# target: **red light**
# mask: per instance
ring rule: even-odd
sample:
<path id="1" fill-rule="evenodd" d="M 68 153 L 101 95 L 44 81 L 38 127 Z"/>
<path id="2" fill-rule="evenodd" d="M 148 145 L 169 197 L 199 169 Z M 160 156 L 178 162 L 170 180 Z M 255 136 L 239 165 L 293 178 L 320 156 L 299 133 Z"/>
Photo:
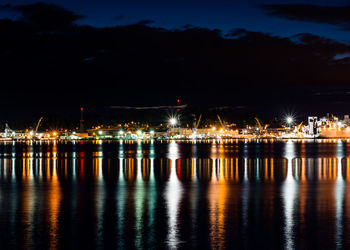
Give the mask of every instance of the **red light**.
<path id="1" fill-rule="evenodd" d="M 80 109 L 82 112 L 84 110 L 82 106 Z"/>
<path id="2" fill-rule="evenodd" d="M 177 103 L 180 103 L 180 99 L 177 99 Z"/>

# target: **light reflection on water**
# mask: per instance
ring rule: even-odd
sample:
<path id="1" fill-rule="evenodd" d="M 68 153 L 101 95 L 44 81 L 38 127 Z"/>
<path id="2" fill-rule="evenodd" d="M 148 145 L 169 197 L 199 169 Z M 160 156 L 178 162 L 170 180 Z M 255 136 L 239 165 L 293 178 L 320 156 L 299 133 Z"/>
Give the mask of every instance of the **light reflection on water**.
<path id="1" fill-rule="evenodd" d="M 283 189 L 282 194 L 284 205 L 285 227 L 285 235 L 284 233 L 285 241 L 285 245 L 286 249 L 295 249 L 294 239 L 295 235 L 293 230 L 295 224 L 294 220 L 295 216 L 295 211 L 296 201 L 298 190 L 298 186 L 293 176 L 293 170 L 292 172 L 293 165 L 292 161 L 295 156 L 295 147 L 294 143 L 288 140 L 285 147 L 285 157 L 287 160 L 287 176 L 285 181 L 283 185 Z"/>
<path id="2" fill-rule="evenodd" d="M 127 142 L 61 143 L 57 142 L 43 143 L 34 142 L 18 143 L 1 142 L 0 147 L 0 236 L 5 248 L 107 248 L 168 248 L 175 249 L 181 247 L 204 248 L 218 248 L 233 247 L 245 249 L 254 248 L 348 248 L 350 200 L 346 194 L 350 187 L 350 143 L 342 141 L 334 141 L 323 143 L 289 141 L 282 142 L 247 142 L 243 141 L 206 143 L 196 142 L 184 143 L 172 142 L 161 144 L 154 142 Z"/>
<path id="3" fill-rule="evenodd" d="M 176 159 L 177 160 L 179 156 L 178 151 L 178 145 L 174 141 L 169 144 L 167 158 L 171 159 L 170 160 L 170 177 L 167 186 L 165 190 L 165 195 L 167 204 L 168 218 L 169 218 L 168 223 L 169 224 L 168 229 L 168 238 L 167 236 L 168 247 L 171 249 L 176 249 L 180 243 L 179 241 L 178 234 L 179 232 L 177 220 L 179 209 L 178 207 L 180 202 L 183 190 L 178 178 L 179 174 L 177 164 Z"/>

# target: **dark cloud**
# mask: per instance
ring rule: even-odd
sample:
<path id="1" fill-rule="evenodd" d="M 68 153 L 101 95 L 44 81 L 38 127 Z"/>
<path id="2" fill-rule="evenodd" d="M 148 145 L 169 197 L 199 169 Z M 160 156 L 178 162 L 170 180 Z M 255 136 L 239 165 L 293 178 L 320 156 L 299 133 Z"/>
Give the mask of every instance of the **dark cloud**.
<path id="1" fill-rule="evenodd" d="M 192 106 L 210 105 L 215 106 L 242 106 L 267 113 L 276 113 L 276 109 L 285 105 L 297 104 L 304 110 L 315 108 L 329 110 L 337 105 L 328 95 L 314 95 L 315 92 L 324 93 L 336 90 L 340 93 L 350 92 L 350 66 L 347 58 L 335 60 L 336 55 L 350 53 L 350 46 L 332 40 L 309 34 L 299 34 L 290 38 L 279 37 L 266 33 L 237 29 L 224 37 L 219 30 L 215 30 L 190 26 L 175 30 L 169 30 L 147 26 L 149 22 L 123 26 L 103 28 L 75 25 L 73 21 L 78 18 L 75 13 L 56 15 L 55 27 L 71 27 L 55 32 L 37 32 L 47 30 L 46 26 L 38 25 L 33 29 L 33 23 L 45 23 L 46 17 L 50 22 L 51 18 L 40 14 L 40 22 L 29 14 L 31 6 L 12 6 L 11 9 L 22 9 L 23 18 L 19 20 L 0 20 L 0 30 L 3 44 L 0 48 L 0 61 L 2 90 L 1 107 L 23 107 L 23 114 L 32 116 L 34 110 L 47 111 L 53 107 L 58 109 L 67 106 L 84 104 L 96 107 L 121 106 L 131 106 L 173 105 L 176 98 L 181 98 L 183 102 Z M 348 98 L 339 94 L 336 99 L 348 102 Z M 49 5 L 41 9 L 62 9 Z M 37 105 L 41 108 L 30 109 L 31 105 Z"/>
<path id="2" fill-rule="evenodd" d="M 327 47 L 333 47 L 331 46 L 340 47 L 348 47 L 343 44 L 332 39 L 321 37 L 313 34 L 307 33 L 301 33 L 293 36 L 293 37 L 298 39 L 301 43 L 306 44 L 310 44 Z"/>
<path id="3" fill-rule="evenodd" d="M 272 5 L 262 5 L 261 7 L 268 15 L 275 16 L 292 20 L 296 20 L 303 21 L 319 23 L 337 25 L 344 29 L 350 29 L 350 6 L 322 6 L 307 4 L 274 4 Z"/>
<path id="4" fill-rule="evenodd" d="M 36 28 L 42 31 L 58 30 L 61 29 L 68 28 L 74 25 L 74 22 L 84 17 L 83 16 L 61 7 L 53 4 L 39 3 L 34 4 L 13 6 L 11 5 L 1 5 L 0 9 L 13 12 L 16 12 L 20 14 L 19 20 L 28 23 L 32 25 Z"/>

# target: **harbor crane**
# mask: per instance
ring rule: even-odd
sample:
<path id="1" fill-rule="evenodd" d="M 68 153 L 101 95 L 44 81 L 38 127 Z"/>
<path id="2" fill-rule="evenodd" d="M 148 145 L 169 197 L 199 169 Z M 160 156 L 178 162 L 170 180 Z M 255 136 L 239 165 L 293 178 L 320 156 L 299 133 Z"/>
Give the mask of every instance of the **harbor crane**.
<path id="1" fill-rule="evenodd" d="M 200 122 L 201 120 L 202 115 L 201 113 L 198 120 L 195 124 L 195 130 L 197 130 Z"/>
<path id="2" fill-rule="evenodd" d="M 267 129 L 270 125 L 271 124 L 265 124 L 263 128 L 260 121 L 257 117 L 253 118 L 255 119 L 259 128 L 260 132 L 262 132 Z"/>
<path id="3" fill-rule="evenodd" d="M 40 117 L 40 118 L 35 128 L 35 131 L 33 132 L 37 133 L 39 127 L 43 118 L 44 117 Z"/>
<path id="4" fill-rule="evenodd" d="M 296 132 L 300 132 L 301 130 L 301 126 L 302 128 L 303 120 L 296 128 Z"/>
<path id="5" fill-rule="evenodd" d="M 222 120 L 221 119 L 219 115 L 217 115 L 219 121 L 221 125 L 225 130 L 226 128 L 226 127 Z"/>

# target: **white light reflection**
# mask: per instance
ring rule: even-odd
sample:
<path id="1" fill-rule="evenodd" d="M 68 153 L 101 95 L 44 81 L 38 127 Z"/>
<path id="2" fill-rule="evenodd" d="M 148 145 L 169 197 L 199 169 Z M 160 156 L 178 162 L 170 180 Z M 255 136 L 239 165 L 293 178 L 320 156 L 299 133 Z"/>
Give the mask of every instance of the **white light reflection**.
<path id="1" fill-rule="evenodd" d="M 136 171 L 137 177 L 137 183 L 142 183 L 142 175 L 141 162 L 143 157 L 142 146 L 142 141 L 140 140 L 138 140 L 137 143 L 136 155 L 137 165 L 137 173 Z"/>
<path id="2" fill-rule="evenodd" d="M 15 173 L 16 163 L 15 152 L 14 154 L 13 152 L 11 162 L 13 163 L 11 164 L 12 170 L 12 180 L 13 182 L 11 183 L 14 183 L 14 181 L 16 178 Z"/>
<path id="3" fill-rule="evenodd" d="M 197 180 L 197 170 L 196 172 L 197 164 L 197 157 L 198 159 L 197 150 L 197 145 L 195 139 L 192 145 L 192 150 L 193 162 L 192 167 L 193 165 L 194 177 L 194 182 L 198 181 Z"/>
<path id="4" fill-rule="evenodd" d="M 75 183 L 76 180 L 76 161 L 77 161 L 76 157 L 76 153 L 74 150 L 72 153 L 72 170 L 73 168 L 72 173 L 72 178 Z"/>
<path id="5" fill-rule="evenodd" d="M 119 151 L 118 155 L 119 163 L 119 182 L 123 182 L 123 167 L 125 166 L 123 166 L 125 154 L 124 156 L 124 147 L 123 140 L 120 140 L 119 145 Z"/>
<path id="6" fill-rule="evenodd" d="M 103 175 L 103 148 L 102 141 L 98 141 L 98 145 L 97 150 L 94 161 L 95 161 L 95 172 L 97 175 L 97 182 L 96 184 L 97 186 L 95 194 L 96 208 L 97 219 L 97 223 L 98 241 L 99 239 L 98 245 L 102 245 L 102 242 L 100 242 L 103 238 L 102 234 L 103 230 L 103 216 L 105 197 Z"/>
<path id="7" fill-rule="evenodd" d="M 142 165 L 143 152 L 142 149 L 142 141 L 138 139 L 137 144 L 136 154 L 137 164 L 137 169 L 136 174 L 137 174 L 135 186 L 135 193 L 134 197 L 135 209 L 135 245 L 137 249 L 143 248 L 142 247 L 142 239 L 143 219 L 142 212 L 145 198 L 146 194 L 145 187 L 144 188 L 145 183 L 142 178 L 142 167 L 146 167 Z"/>
<path id="8" fill-rule="evenodd" d="M 154 140 L 152 139 L 150 143 L 150 149 L 149 153 L 150 163 L 150 182 L 153 183 L 155 179 L 154 178 L 154 165 L 155 153 Z"/>
<path id="9" fill-rule="evenodd" d="M 76 163 L 77 159 L 76 152 L 76 143 L 73 139 L 72 146 L 72 179 L 74 183 L 76 180 Z"/>
<path id="10" fill-rule="evenodd" d="M 336 249 L 342 249 L 343 225 L 342 227 L 343 213 L 344 191 L 344 181 L 342 177 L 342 159 L 344 156 L 344 146 L 342 141 L 338 139 L 337 148 L 337 175 L 335 191 L 336 207 L 336 236 L 335 234 L 336 242 Z"/>
<path id="11" fill-rule="evenodd" d="M 125 217 L 124 218 L 125 210 L 125 203 L 126 197 L 125 182 L 124 177 L 123 179 L 124 159 L 125 155 L 124 154 L 124 145 L 123 140 L 120 140 L 119 145 L 119 152 L 118 156 L 119 160 L 119 178 L 117 184 L 118 182 L 118 192 L 116 192 L 117 210 L 117 215 L 118 221 L 117 226 L 118 238 L 122 239 L 123 234 Z M 124 244 L 123 240 L 119 240 L 118 243 L 118 249 L 121 249 L 125 247 Z"/>
<path id="12" fill-rule="evenodd" d="M 191 207 L 192 211 L 198 211 L 198 207 L 200 203 L 201 191 L 197 184 L 198 180 L 198 173 L 197 168 L 200 168 L 201 163 L 199 160 L 199 166 L 197 166 L 197 162 L 198 154 L 197 144 L 196 140 L 193 140 L 192 147 L 192 164 L 189 166 L 192 168 L 194 179 L 193 183 L 196 185 L 194 185 L 193 186 L 193 191 L 188 192 L 189 194 L 189 199 L 191 203 Z M 191 215 L 191 219 L 194 220 L 195 220 L 196 217 L 194 216 L 192 217 Z M 197 212 L 193 212 L 194 214 Z"/>
<path id="13" fill-rule="evenodd" d="M 173 141 L 168 145 L 168 153 L 167 157 L 171 160 L 171 172 L 170 176 L 165 193 L 168 211 L 168 217 L 169 219 L 168 226 L 169 224 L 167 242 L 170 249 L 176 249 L 179 243 L 178 234 L 178 224 L 177 220 L 178 208 L 181 198 L 183 190 L 180 182 L 177 178 L 176 171 L 176 161 L 179 157 L 178 148 L 178 144 Z"/>
<path id="14" fill-rule="evenodd" d="M 293 177 L 292 164 L 293 158 L 295 158 L 295 143 L 289 140 L 285 144 L 285 149 L 284 156 L 287 160 L 287 176 L 285 181 L 283 185 L 282 193 L 284 206 L 284 210 L 285 226 L 284 230 L 285 242 L 285 249 L 294 249 L 295 247 L 293 238 L 293 234 L 294 220 L 293 218 L 296 201 L 298 190 L 298 185 Z"/>
<path id="15" fill-rule="evenodd" d="M 12 151 L 11 166 L 12 180 L 15 180 L 15 166 L 16 162 L 15 164 L 16 160 L 16 145 L 15 147 L 16 142 L 14 140 L 12 143 Z"/>
<path id="16" fill-rule="evenodd" d="M 156 201 L 157 197 L 157 193 L 155 185 L 154 169 L 155 149 L 154 144 L 154 140 L 152 139 L 150 143 L 149 155 L 150 161 L 150 179 L 149 184 L 147 197 L 149 214 L 149 225 L 154 225 L 155 211 Z M 150 227 L 150 235 L 154 235 L 154 226 Z"/>

